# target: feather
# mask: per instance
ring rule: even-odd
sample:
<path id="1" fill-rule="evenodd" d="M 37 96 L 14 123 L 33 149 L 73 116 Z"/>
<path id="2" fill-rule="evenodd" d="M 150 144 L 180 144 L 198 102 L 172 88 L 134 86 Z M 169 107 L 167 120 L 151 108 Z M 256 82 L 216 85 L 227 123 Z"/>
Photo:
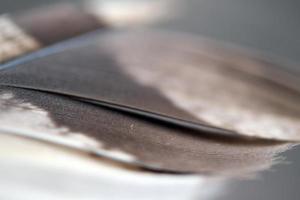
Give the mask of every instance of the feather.
<path id="1" fill-rule="evenodd" d="M 283 81 L 272 78 L 273 68 L 258 59 L 252 59 L 248 57 L 223 51 L 212 45 L 208 45 L 196 39 L 175 35 L 143 33 L 100 34 L 74 47 L 67 48 L 62 52 L 57 54 L 49 48 L 43 51 L 51 51 L 49 55 L 8 68 L 4 69 L 0 72 L 0 84 L 61 94 L 106 107 L 115 107 L 115 109 L 137 114 L 161 121 L 212 134 L 221 134 L 237 137 L 269 139 L 285 141 L 298 141 L 300 111 L 298 105 L 300 97 L 299 92 L 296 87 L 298 82 L 297 75 L 290 73 L 283 73 Z M 277 74 L 278 68 L 275 68 Z"/>

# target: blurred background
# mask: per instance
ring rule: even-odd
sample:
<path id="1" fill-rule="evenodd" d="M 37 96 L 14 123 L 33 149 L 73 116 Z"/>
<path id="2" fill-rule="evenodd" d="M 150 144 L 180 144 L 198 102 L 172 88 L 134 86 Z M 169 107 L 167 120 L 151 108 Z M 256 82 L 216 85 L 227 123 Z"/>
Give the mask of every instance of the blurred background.
<path id="1" fill-rule="evenodd" d="M 300 19 L 300 15 L 299 10 L 300 6 L 300 2 L 296 0 L 254 0 L 250 1 L 240 0 L 189 0 L 184 1 L 169 0 L 170 4 L 176 4 L 178 9 L 168 11 L 172 14 L 178 12 L 176 17 L 160 23 L 159 27 L 195 33 L 214 38 L 234 43 L 261 51 L 268 54 L 272 54 L 297 63 L 300 63 Z M 47 5 L 62 1 L 56 0 L 28 0 L 24 1 L 10 0 L 1 0 L 0 13 L 9 13 L 31 8 L 32 7 Z M 79 0 L 74 1 L 63 1 L 65 2 L 83 2 Z"/>
<path id="2" fill-rule="evenodd" d="M 285 67 L 295 70 L 300 70 L 300 14 L 299 10 L 300 6 L 300 1 L 294 0 L 254 0 L 250 1 L 242 0 L 187 0 L 179 2 L 174 0 L 169 3 L 176 5 L 174 10 L 167 11 L 175 16 L 151 26 L 155 28 L 186 32 L 203 36 L 231 43 L 244 47 L 271 57 L 276 57 L 284 63 L 289 63 Z M 239 200 L 268 199 L 272 200 L 293 199 L 298 200 L 300 195 L 299 187 L 300 183 L 300 149 L 296 148 L 287 152 L 283 155 L 289 163 L 282 164 L 273 168 L 269 171 L 261 173 L 260 177 L 254 180 L 242 181 L 234 181 L 227 186 L 227 190 L 221 195 L 220 199 L 225 200 Z M 0 13 L 10 13 L 25 10 L 34 7 L 46 5 L 62 1 L 54 0 L 28 0 L 24 1 L 10 0 L 1 0 L 0 5 Z"/>

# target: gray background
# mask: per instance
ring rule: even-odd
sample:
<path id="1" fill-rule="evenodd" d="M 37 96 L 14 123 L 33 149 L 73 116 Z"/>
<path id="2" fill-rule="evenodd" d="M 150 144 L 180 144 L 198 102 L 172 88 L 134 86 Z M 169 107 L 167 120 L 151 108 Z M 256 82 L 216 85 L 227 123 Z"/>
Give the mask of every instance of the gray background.
<path id="1" fill-rule="evenodd" d="M 180 17 L 174 20 L 165 23 L 160 27 L 176 30 L 180 30 L 199 34 L 213 38 L 219 39 L 255 49 L 287 59 L 296 63 L 300 63 L 300 8 L 300 1 L 296 0 L 253 0 L 249 1 L 245 0 L 186 0 L 181 2 L 181 9 L 183 13 Z M 26 9 L 39 5 L 44 5 L 62 1 L 56 0 L 28 0 L 24 1 L 14 0 L 1 0 L 0 5 L 0 13 L 13 12 Z"/>

